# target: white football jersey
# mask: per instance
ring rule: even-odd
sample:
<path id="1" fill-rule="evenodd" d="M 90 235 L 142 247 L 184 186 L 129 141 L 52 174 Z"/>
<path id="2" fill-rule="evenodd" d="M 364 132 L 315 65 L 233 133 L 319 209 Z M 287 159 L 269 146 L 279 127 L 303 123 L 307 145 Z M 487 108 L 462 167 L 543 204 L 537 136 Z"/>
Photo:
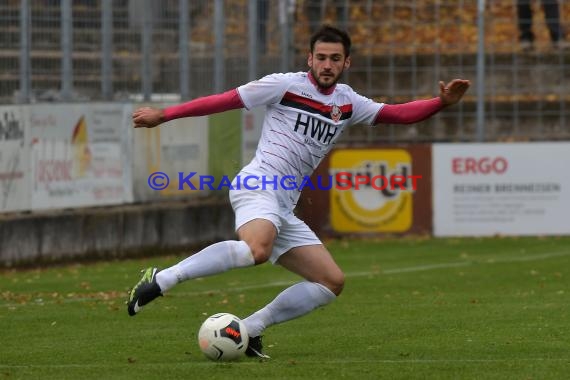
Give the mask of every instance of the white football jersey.
<path id="1" fill-rule="evenodd" d="M 307 72 L 297 73 L 272 74 L 238 87 L 238 92 L 246 108 L 250 109 L 259 106 L 267 106 L 260 139 L 254 159 L 242 170 L 241 175 L 246 174 L 260 176 L 295 177 L 298 185 L 306 177 L 311 175 L 321 161 L 332 148 L 347 126 L 358 124 L 372 124 L 384 104 L 375 102 L 356 93 L 349 85 L 337 84 L 331 94 L 322 94 L 311 81 Z M 294 207 L 300 195 L 298 190 L 278 191 L 280 196 L 289 206 Z"/>

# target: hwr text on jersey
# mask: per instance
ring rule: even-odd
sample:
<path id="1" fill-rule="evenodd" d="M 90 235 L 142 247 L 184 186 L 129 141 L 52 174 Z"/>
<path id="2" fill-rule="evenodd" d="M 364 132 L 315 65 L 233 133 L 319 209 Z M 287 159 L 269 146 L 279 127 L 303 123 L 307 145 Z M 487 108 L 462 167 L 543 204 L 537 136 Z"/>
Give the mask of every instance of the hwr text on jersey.
<path id="1" fill-rule="evenodd" d="M 330 144 L 340 128 L 340 126 L 334 126 L 319 119 L 303 113 L 298 113 L 297 119 L 295 124 L 294 131 L 313 138 L 316 139 L 322 143 L 328 145 Z"/>

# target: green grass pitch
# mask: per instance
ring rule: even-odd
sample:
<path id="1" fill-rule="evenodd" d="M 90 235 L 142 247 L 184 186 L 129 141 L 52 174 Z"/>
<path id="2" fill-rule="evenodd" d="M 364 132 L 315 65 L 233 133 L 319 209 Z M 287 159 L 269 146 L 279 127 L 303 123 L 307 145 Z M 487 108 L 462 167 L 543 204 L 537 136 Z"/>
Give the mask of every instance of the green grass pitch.
<path id="1" fill-rule="evenodd" d="M 138 281 L 140 269 L 153 265 L 164 267 L 178 262 L 185 255 L 74 265 L 31 270 L 5 270 L 0 272 L 0 379 L 409 379 L 566 379 L 570 373 L 570 237 L 519 238 L 437 239 L 406 238 L 371 241 L 330 241 L 327 245 L 346 274 L 345 291 L 335 302 L 304 317 L 267 329 L 264 339 L 265 350 L 273 359 L 264 361 L 247 358 L 231 363 L 210 363 L 200 352 L 196 340 L 197 330 L 206 316 L 218 312 L 230 312 L 243 317 L 269 302 L 281 289 L 299 280 L 296 276 L 278 267 L 267 264 L 259 267 L 231 271 L 218 276 L 185 282 L 148 306 L 137 317 L 128 317 L 124 303 L 128 289 Z"/>

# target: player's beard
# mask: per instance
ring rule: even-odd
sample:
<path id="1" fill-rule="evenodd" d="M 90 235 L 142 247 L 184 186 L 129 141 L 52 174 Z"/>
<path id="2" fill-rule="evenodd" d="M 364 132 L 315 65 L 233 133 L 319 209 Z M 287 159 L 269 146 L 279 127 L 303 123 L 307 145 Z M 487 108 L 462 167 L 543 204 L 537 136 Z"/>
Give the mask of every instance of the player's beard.
<path id="1" fill-rule="evenodd" d="M 319 77 L 313 68 L 311 66 L 310 70 L 313 77 L 321 89 L 328 89 L 332 87 L 337 84 L 337 83 L 340 79 L 341 78 L 344 71 L 344 70 L 341 71 L 332 82 L 328 83 L 322 83 Z"/>

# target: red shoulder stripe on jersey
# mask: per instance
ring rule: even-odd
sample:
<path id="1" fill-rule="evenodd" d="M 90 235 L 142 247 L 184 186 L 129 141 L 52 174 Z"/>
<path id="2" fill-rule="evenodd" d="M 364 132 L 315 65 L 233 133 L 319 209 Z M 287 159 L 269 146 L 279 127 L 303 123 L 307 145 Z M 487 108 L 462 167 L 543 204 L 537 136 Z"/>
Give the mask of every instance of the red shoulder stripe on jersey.
<path id="1" fill-rule="evenodd" d="M 324 104 L 302 96 L 296 94 L 291 92 L 286 92 L 283 98 L 286 100 L 298 103 L 301 103 L 310 107 L 314 109 L 319 112 L 329 112 L 333 108 Z"/>
<path id="2" fill-rule="evenodd" d="M 299 95 L 291 92 L 286 92 L 283 97 L 280 103 L 291 107 L 300 109 L 319 114 L 329 118 L 333 107 L 332 105 L 326 105 L 322 103 Z M 341 119 L 345 119 L 349 118 L 352 114 L 352 104 L 347 104 L 338 106 L 343 114 Z"/>

